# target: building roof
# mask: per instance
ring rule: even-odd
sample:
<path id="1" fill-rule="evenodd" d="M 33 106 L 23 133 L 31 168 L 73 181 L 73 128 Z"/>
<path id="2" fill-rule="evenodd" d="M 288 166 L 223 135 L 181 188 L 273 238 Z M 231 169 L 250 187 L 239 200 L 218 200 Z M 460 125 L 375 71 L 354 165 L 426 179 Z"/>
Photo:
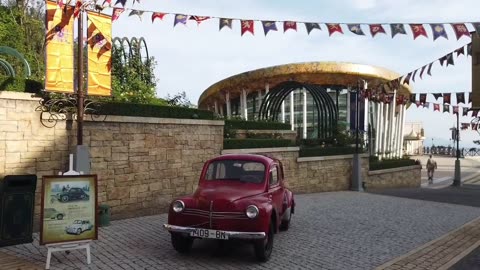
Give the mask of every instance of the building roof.
<path id="1" fill-rule="evenodd" d="M 298 63 L 275 66 L 254 70 L 242 73 L 229 77 L 214 84 L 205 90 L 200 97 L 198 103 L 201 108 L 206 106 L 206 104 L 216 99 L 220 100 L 224 98 L 219 93 L 230 91 L 231 98 L 239 96 L 242 89 L 253 91 L 264 89 L 267 82 L 271 89 L 278 84 L 287 81 L 292 80 L 304 83 L 332 86 L 346 86 L 357 87 L 358 79 L 363 79 L 367 81 L 370 88 L 395 79 L 400 77 L 401 75 L 383 68 L 367 65 L 350 63 L 330 62 L 307 62 L 305 63 Z M 409 95 L 412 91 L 408 85 L 401 85 L 399 94 Z"/>

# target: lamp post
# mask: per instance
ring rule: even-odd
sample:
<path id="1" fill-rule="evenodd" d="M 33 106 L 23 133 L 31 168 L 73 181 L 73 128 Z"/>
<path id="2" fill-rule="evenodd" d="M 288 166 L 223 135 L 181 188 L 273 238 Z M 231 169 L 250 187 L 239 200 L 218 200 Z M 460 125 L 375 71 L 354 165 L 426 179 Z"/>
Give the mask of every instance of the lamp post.
<path id="1" fill-rule="evenodd" d="M 355 94 L 355 121 L 354 119 L 355 125 L 355 153 L 353 159 L 352 185 L 351 188 L 352 191 L 363 191 L 362 182 L 361 167 L 361 163 L 359 149 L 359 122 L 360 117 L 359 110 L 359 96 L 361 89 L 361 80 L 358 79 L 357 88 L 354 92 Z M 366 88 L 366 82 L 363 80 L 364 88 Z"/>
<path id="2" fill-rule="evenodd" d="M 454 179 L 452 185 L 452 186 L 459 187 L 461 186 L 461 175 L 460 164 L 460 160 L 459 137 L 459 111 L 457 111 L 457 126 L 454 134 L 455 134 L 454 138 L 452 139 L 456 140 L 456 155 L 455 166 Z"/>

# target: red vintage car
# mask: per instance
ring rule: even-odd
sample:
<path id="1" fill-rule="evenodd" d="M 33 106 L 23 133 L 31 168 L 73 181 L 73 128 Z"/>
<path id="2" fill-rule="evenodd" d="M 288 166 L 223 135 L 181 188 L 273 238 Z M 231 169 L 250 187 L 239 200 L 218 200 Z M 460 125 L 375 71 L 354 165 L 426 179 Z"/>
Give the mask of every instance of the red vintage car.
<path id="1" fill-rule="evenodd" d="M 256 257 L 261 261 L 267 261 L 271 254 L 273 247 L 274 234 L 281 230 L 287 230 L 295 207 L 294 197 L 292 192 L 285 187 L 283 167 L 280 161 L 263 155 L 223 155 L 206 162 L 202 171 L 197 189 L 193 195 L 179 198 L 172 202 L 169 210 L 168 223 L 163 227 L 171 233 L 171 239 L 174 249 L 181 253 L 187 253 L 191 248 L 194 239 L 215 239 L 219 240 L 242 239 L 253 243 Z"/>

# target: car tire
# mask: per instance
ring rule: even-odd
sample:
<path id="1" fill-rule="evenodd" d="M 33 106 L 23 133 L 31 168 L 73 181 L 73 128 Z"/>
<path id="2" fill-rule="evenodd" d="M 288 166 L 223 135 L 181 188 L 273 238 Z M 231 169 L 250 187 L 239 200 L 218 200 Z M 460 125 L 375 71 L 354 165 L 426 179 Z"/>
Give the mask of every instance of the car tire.
<path id="1" fill-rule="evenodd" d="M 82 231 L 79 227 L 76 231 L 76 234 L 79 235 L 83 232 Z"/>
<path id="2" fill-rule="evenodd" d="M 56 217 L 57 220 L 62 220 L 64 216 L 62 215 L 64 214 L 58 214 Z"/>
<path id="3" fill-rule="evenodd" d="M 267 238 L 266 239 L 258 240 L 254 243 L 254 248 L 256 257 L 258 261 L 263 262 L 267 262 L 270 258 L 273 248 L 274 233 L 274 229 L 273 222 L 271 222 L 269 230 L 267 234 Z"/>
<path id="4" fill-rule="evenodd" d="M 189 252 L 190 251 L 193 244 L 193 239 L 189 237 L 186 237 L 180 234 L 176 233 L 171 233 L 171 239 L 172 245 L 177 252 L 184 254 Z"/>
<path id="5" fill-rule="evenodd" d="M 289 208 L 287 213 L 285 213 L 286 217 L 285 218 L 287 219 L 282 219 L 280 226 L 280 230 L 285 231 L 287 231 L 289 228 L 291 220 L 292 214 L 292 208 Z"/>
<path id="6" fill-rule="evenodd" d="M 69 201 L 69 197 L 67 196 L 62 196 L 61 199 L 62 202 L 68 202 Z"/>

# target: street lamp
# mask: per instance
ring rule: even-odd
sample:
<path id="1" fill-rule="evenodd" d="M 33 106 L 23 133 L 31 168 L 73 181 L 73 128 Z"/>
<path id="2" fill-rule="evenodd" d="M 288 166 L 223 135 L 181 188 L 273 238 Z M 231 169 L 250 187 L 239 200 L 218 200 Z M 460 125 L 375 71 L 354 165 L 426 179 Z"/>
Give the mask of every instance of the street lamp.
<path id="1" fill-rule="evenodd" d="M 457 111 L 457 126 L 455 132 L 452 134 L 454 135 L 452 139 L 457 141 L 456 150 L 456 155 L 455 166 L 454 179 L 452 185 L 452 186 L 459 187 L 461 186 L 461 179 L 460 162 L 460 158 L 459 139 L 460 141 L 459 134 L 459 111 Z"/>
<path id="2" fill-rule="evenodd" d="M 363 84 L 363 89 L 366 90 L 367 86 L 367 81 L 358 79 L 358 81 L 356 90 L 351 91 L 355 94 L 355 121 L 354 119 L 355 125 L 355 153 L 353 159 L 352 185 L 351 189 L 354 191 L 363 191 L 362 183 L 361 166 L 360 156 L 359 149 L 359 127 L 360 121 L 359 106 L 359 95 L 362 88 L 362 82 Z"/>

